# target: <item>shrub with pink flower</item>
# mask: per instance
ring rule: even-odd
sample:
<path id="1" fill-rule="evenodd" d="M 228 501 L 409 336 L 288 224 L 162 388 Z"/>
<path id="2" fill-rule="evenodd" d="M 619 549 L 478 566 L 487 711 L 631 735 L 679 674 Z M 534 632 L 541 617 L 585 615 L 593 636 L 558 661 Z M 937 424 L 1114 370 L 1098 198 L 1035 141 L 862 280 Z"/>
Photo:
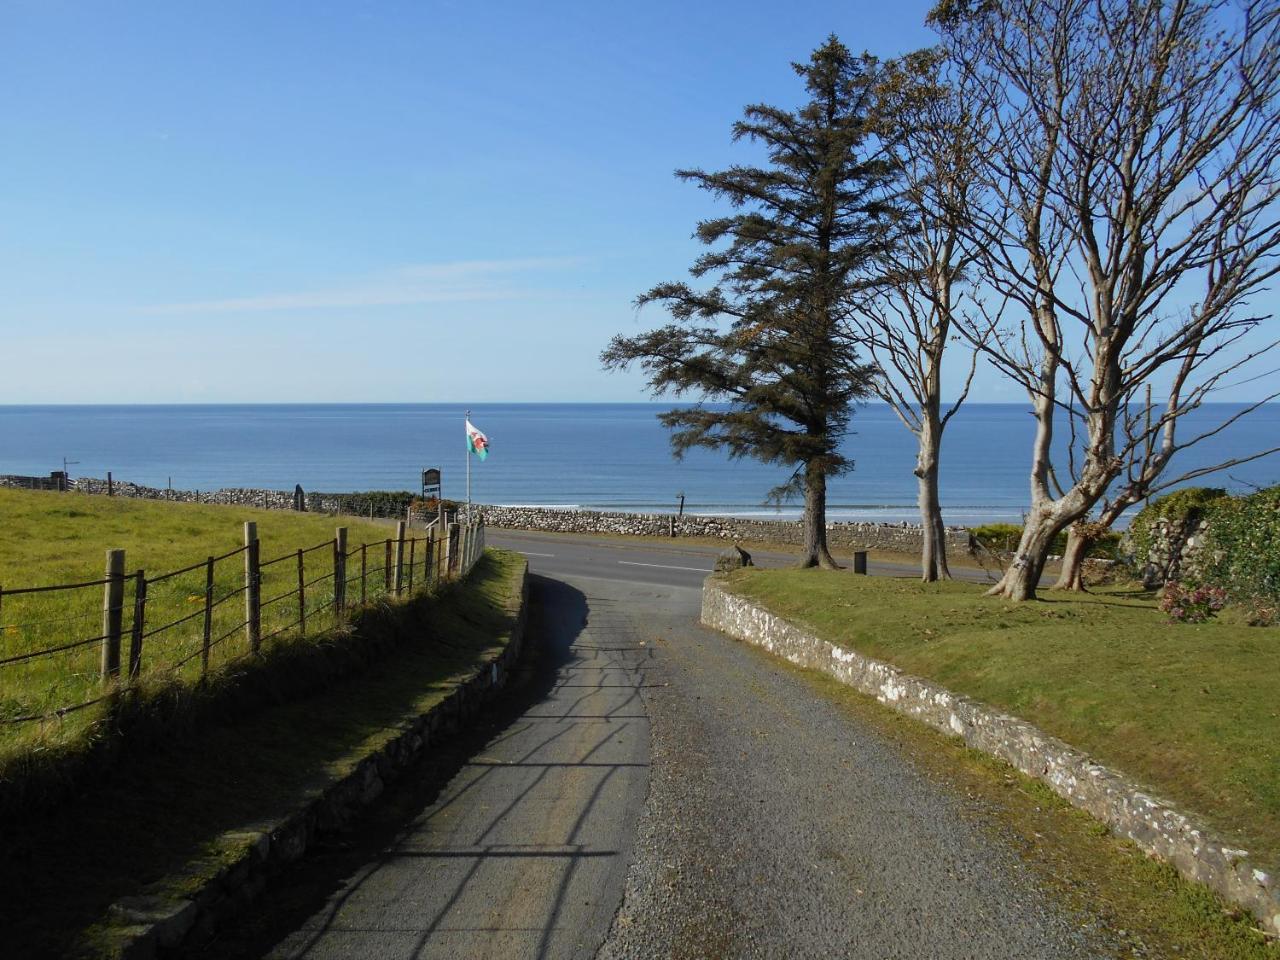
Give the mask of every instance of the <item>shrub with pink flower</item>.
<path id="1" fill-rule="evenodd" d="M 1217 614 L 1226 605 L 1227 595 L 1224 589 L 1212 586 L 1193 586 L 1171 581 L 1163 589 L 1159 605 L 1161 610 L 1169 616 L 1171 622 L 1192 623 L 1205 622 Z"/>

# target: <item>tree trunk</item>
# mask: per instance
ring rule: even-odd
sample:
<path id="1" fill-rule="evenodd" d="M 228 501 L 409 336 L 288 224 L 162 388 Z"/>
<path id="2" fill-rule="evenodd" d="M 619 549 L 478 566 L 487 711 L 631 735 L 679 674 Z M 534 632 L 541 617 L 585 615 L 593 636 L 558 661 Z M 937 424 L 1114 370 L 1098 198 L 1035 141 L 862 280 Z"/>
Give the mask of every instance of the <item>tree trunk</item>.
<path id="1" fill-rule="evenodd" d="M 940 436 L 926 427 L 920 435 L 920 446 L 915 473 L 918 479 L 918 500 L 921 518 L 922 545 L 921 572 L 921 581 L 930 582 L 950 578 L 946 555 L 945 530 L 941 513 L 938 482 L 939 461 L 938 450 Z"/>
<path id="2" fill-rule="evenodd" d="M 1016 601 L 1036 599 L 1036 592 L 1053 539 L 1065 524 L 1057 519 L 1054 510 L 1034 511 L 1027 519 L 1014 559 L 999 582 L 990 590 L 988 594 Z"/>
<path id="3" fill-rule="evenodd" d="M 935 551 L 938 579 L 951 579 L 946 550 L 946 533 L 939 503 L 933 519 L 933 534 L 937 545 Z"/>
<path id="4" fill-rule="evenodd" d="M 1092 542 L 1079 533 L 1074 523 L 1069 531 L 1066 548 L 1063 555 L 1061 572 L 1054 589 L 1080 591 L 1084 591 L 1083 564 Z"/>
<path id="5" fill-rule="evenodd" d="M 1033 599 L 1054 537 L 1068 523 L 1077 517 L 1062 518 L 1063 500 L 1055 501 L 1049 493 L 1054 410 L 1053 387 L 1056 382 L 1057 363 L 1053 357 L 1047 357 L 1041 372 L 1040 390 L 1032 395 L 1032 403 L 1037 422 L 1030 481 L 1032 503 L 1014 559 L 998 583 L 987 594 L 1017 601 Z"/>
<path id="6" fill-rule="evenodd" d="M 826 569 L 839 569 L 839 566 L 831 556 L 827 545 L 826 516 L 826 474 L 812 463 L 805 467 L 805 497 L 803 521 L 804 529 L 804 556 L 801 563 L 802 567 L 820 567 Z"/>

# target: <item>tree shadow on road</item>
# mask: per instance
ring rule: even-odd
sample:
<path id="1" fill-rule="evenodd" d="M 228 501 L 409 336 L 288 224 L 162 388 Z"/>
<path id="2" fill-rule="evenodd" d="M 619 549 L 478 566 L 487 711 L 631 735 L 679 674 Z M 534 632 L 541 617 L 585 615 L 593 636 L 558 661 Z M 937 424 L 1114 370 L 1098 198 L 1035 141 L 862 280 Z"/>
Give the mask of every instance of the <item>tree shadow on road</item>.
<path id="1" fill-rule="evenodd" d="M 525 650 L 502 697 L 490 703 L 470 725 L 446 743 L 431 747 L 422 761 L 399 778 L 376 803 L 361 815 L 360 822 L 336 833 L 317 838 L 306 857 L 279 873 L 255 904 L 191 956 L 206 958 L 257 958 L 276 948 L 281 956 L 305 957 L 332 925 L 341 907 L 386 864 L 411 854 L 396 847 L 410 825 L 426 822 L 462 799 L 492 771 L 486 769 L 437 809 L 430 809 L 453 778 L 487 749 L 527 730 L 521 716 L 548 700 L 557 689 L 568 685 L 575 664 L 584 661 L 584 653 L 573 648 L 588 623 L 589 605 L 584 593 L 558 580 L 532 575 L 529 579 L 529 616 Z M 477 859 L 430 922 L 412 931 L 395 931 L 397 953 L 409 934 L 417 940 L 408 955 L 415 955 L 463 894 L 487 855 L 475 852 Z M 560 902 L 577 859 L 604 856 L 614 851 L 567 851 L 561 855 L 571 863 L 543 929 L 528 932 L 538 939 L 537 955 L 545 954 L 559 914 Z M 495 826 L 533 790 L 541 776 L 493 814 L 491 824 Z M 281 947 L 281 941 L 323 911 L 323 922 L 309 926 L 306 939 Z M 527 752 L 530 757 L 571 730 L 569 724 L 551 731 Z M 593 763 L 591 755 L 608 741 L 608 735 L 570 765 L 614 767 L 623 765 Z M 450 853 L 420 854 L 425 860 Z M 605 780 L 617 770 L 607 770 Z"/>

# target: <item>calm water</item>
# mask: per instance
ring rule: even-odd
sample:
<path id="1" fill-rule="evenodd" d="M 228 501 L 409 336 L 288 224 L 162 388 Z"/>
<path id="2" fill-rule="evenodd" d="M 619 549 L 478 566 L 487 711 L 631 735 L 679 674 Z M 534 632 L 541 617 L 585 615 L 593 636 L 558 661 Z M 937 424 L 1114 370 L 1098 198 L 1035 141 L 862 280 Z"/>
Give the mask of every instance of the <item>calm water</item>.
<path id="1" fill-rule="evenodd" d="M 239 486 L 289 489 L 299 482 L 308 490 L 416 489 L 422 467 L 441 466 L 446 497 L 464 497 L 465 466 L 462 406 L 404 405 L 0 406 L 0 473 L 46 474 L 70 459 L 72 476 L 114 476 L 153 486 L 204 489 Z M 777 512 L 760 504 L 768 489 L 786 478 L 783 471 L 698 450 L 678 464 L 670 457 L 666 433 L 655 418 L 662 404 L 495 404 L 472 407 L 472 421 L 492 439 L 492 454 L 485 463 L 472 463 L 472 494 L 476 501 L 507 504 L 545 504 L 640 511 L 673 511 L 679 491 L 685 492 L 687 511 L 772 516 Z M 947 521 L 956 524 L 1019 518 L 1027 500 L 1027 456 L 1034 423 L 1023 405 L 970 405 L 957 415 L 947 433 L 941 484 Z M 832 518 L 898 520 L 915 518 L 914 440 L 887 408 L 877 405 L 858 411 L 847 447 L 857 469 L 830 485 Z M 1271 404 L 1185 455 L 1179 471 L 1273 445 L 1280 434 L 1280 405 Z M 1280 457 L 1231 469 L 1217 484 L 1237 488 L 1280 481 Z M 1219 420 L 1230 407 L 1217 406 L 1205 415 Z"/>

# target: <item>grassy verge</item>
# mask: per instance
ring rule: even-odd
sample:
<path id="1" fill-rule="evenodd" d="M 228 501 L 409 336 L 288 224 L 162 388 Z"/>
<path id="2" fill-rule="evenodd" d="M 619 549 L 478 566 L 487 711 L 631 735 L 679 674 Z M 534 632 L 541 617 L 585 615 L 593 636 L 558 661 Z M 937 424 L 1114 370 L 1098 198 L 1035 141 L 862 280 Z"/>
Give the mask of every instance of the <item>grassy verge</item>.
<path id="1" fill-rule="evenodd" d="M 1042 602 L 1013 604 L 984 597 L 980 587 L 956 582 L 928 585 L 905 579 L 861 578 L 838 572 L 743 570 L 731 576 L 731 587 L 823 637 L 1019 715 L 1102 761 L 1146 782 L 1152 789 L 1212 826 L 1223 838 L 1248 850 L 1259 864 L 1280 864 L 1280 656 L 1280 628 L 1249 628 L 1231 615 L 1200 625 L 1168 623 L 1147 594 L 1115 587 L 1085 596 L 1048 594 Z"/>
<path id="2" fill-rule="evenodd" d="M 313 581 L 302 606 L 287 594 L 297 588 L 299 570 L 293 552 L 332 540 L 338 522 L 348 527 L 348 550 L 375 543 L 368 557 L 370 594 L 383 589 L 382 545 L 389 532 L 382 525 L 306 514 L 59 493 L 0 490 L 0 584 L 7 590 L 102 579 L 106 549 L 125 549 L 127 571 L 145 570 L 149 578 L 231 552 L 243 544 L 243 521 L 257 521 L 263 562 L 284 555 L 289 559 L 262 570 L 262 598 L 285 597 L 262 608 L 262 633 L 273 647 L 285 646 L 299 639 L 293 625 L 305 610 L 310 634 L 334 627 L 332 548 L 315 549 L 305 559 L 306 578 Z M 75 590 L 0 596 L 0 662 L 0 698 L 0 780 L 13 778 L 13 763 L 80 749 L 95 738 L 113 706 L 106 702 L 48 720 L 26 720 L 97 699 L 105 692 L 98 676 L 100 651 L 93 639 L 101 633 L 103 587 L 93 586 Z M 144 639 L 141 673 L 148 684 L 195 684 L 202 680 L 201 652 L 206 570 L 202 567 L 152 585 L 148 593 L 145 620 L 148 630 L 176 622 L 176 626 Z M 210 669 L 217 671 L 244 656 L 244 557 L 236 555 L 214 565 L 213 597 L 220 600 L 211 615 Z M 131 583 L 126 587 L 124 622 L 127 635 L 134 612 Z M 71 645 L 66 649 L 27 660 L 13 660 L 28 653 Z M 359 583 L 347 589 L 358 599 Z M 354 558 L 347 573 L 360 569 Z"/>
<path id="3" fill-rule="evenodd" d="M 243 841 L 228 833 L 288 812 L 319 780 L 348 773 L 358 760 L 399 732 L 391 728 L 403 717 L 428 710 L 508 640 L 518 608 L 523 559 L 511 554 L 489 552 L 466 582 L 382 611 L 384 630 L 412 630 L 356 676 L 340 677 L 303 698 L 261 709 L 240 720 L 234 710 L 223 723 L 202 727 L 187 736 L 154 743 L 146 753 L 134 751 L 103 780 L 73 801 L 46 813 L 4 822 L 0 829 L 0 921 L 7 956 L 38 957 L 92 953 L 96 942 L 93 926 L 111 902 L 169 878 L 179 893 L 217 870 Z M 302 663 L 295 654 L 288 671 L 295 674 Z"/>

